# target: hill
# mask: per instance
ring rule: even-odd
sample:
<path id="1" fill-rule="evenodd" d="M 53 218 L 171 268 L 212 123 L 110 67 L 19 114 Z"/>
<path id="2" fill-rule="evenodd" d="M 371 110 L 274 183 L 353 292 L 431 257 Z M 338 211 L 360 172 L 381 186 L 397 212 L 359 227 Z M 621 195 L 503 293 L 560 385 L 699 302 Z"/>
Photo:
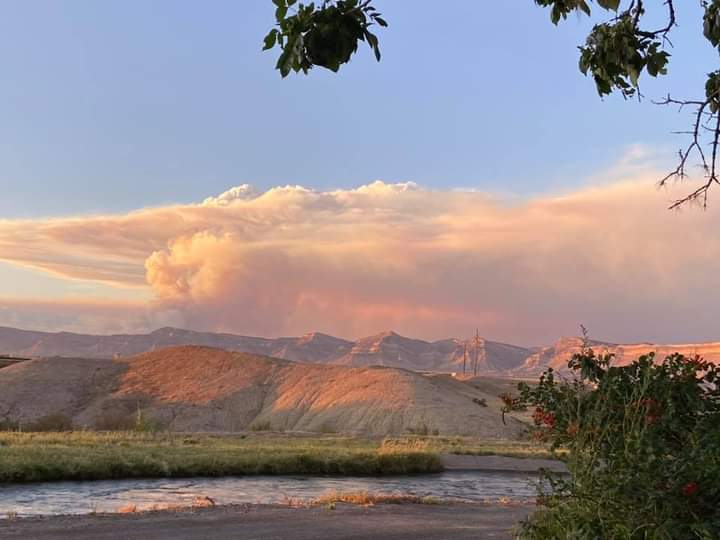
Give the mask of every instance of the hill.
<path id="1" fill-rule="evenodd" d="M 133 417 L 139 409 L 146 419 L 177 431 L 233 431 L 257 428 L 280 430 L 353 433 L 377 436 L 415 432 L 481 436 L 487 438 L 516 438 L 522 431 L 521 423 L 512 419 L 504 426 L 499 415 L 500 402 L 497 396 L 445 375 L 425 375 L 396 368 L 332 366 L 301 363 L 198 346 L 181 346 L 145 353 L 126 359 L 38 359 L 20 363 L 0 370 L 0 419 L 26 424 L 51 414 L 64 414 L 78 426 L 99 428 L 111 422 Z M 475 400 L 485 399 L 489 407 L 482 407 Z"/>

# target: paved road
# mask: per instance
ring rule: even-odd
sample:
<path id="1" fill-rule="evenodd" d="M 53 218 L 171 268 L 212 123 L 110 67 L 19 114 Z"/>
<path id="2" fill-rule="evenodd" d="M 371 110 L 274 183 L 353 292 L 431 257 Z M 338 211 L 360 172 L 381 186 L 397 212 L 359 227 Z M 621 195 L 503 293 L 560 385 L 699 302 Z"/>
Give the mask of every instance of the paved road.
<path id="1" fill-rule="evenodd" d="M 17 519 L 0 521 L 0 537 L 4 540 L 208 540 L 451 540 L 512 539 L 509 529 L 531 511 L 531 507 L 464 505 L 382 505 L 366 508 L 339 504 L 334 511 L 322 507 L 308 508 L 295 508 L 272 506 L 225 507 L 184 512 L 159 512 L 143 514 Z"/>

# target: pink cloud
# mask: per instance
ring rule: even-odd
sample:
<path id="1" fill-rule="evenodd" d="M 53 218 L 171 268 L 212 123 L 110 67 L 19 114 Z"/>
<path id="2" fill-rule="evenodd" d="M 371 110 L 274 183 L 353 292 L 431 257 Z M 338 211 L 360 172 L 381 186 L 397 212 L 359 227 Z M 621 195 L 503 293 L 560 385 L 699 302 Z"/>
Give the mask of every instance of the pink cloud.
<path id="1" fill-rule="evenodd" d="M 374 183 L 357 189 L 320 192 L 296 186 L 279 187 L 259 195 L 245 185 L 199 204 L 148 209 L 124 215 L 48 220 L 0 222 L 0 259 L 74 279 L 103 281 L 121 286 L 150 287 L 155 297 L 146 314 L 135 318 L 138 328 L 162 318 L 188 327 L 264 335 L 297 334 L 314 329 L 352 338 L 390 328 L 410 335 L 432 338 L 471 333 L 476 326 L 488 337 L 523 343 L 543 343 L 563 334 L 576 333 L 579 322 L 588 325 L 596 337 L 621 341 L 719 339 L 714 333 L 720 312 L 715 277 L 720 270 L 720 211 L 713 205 L 707 213 L 692 209 L 674 214 L 664 208 L 673 195 L 653 189 L 654 174 L 637 174 L 633 179 L 584 189 L 561 196 L 542 196 L 511 204 L 483 193 L 424 190 L 413 184 Z"/>

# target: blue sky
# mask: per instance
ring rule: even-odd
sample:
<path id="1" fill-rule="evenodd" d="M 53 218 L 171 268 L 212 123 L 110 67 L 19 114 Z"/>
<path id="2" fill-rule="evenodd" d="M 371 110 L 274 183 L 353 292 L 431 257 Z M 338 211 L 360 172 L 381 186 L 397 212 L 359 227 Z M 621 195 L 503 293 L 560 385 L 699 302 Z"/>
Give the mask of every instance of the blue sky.
<path id="1" fill-rule="evenodd" d="M 15 0 L 4 3 L 0 27 L 0 190 L 0 216 L 30 217 L 118 211 L 175 202 L 194 202 L 246 181 L 262 189 L 277 185 L 300 184 L 321 189 L 356 186 L 378 178 L 388 181 L 412 180 L 426 187 L 469 187 L 518 195 L 540 193 L 578 185 L 588 176 L 612 164 L 629 144 L 640 143 L 672 153 L 679 144 L 669 132 L 685 126 L 684 117 L 646 102 L 639 104 L 613 97 L 601 102 L 592 84 L 577 71 L 577 49 L 589 27 L 587 19 L 573 18 L 556 28 L 550 24 L 548 13 L 529 0 L 506 2 L 376 0 L 391 26 L 380 33 L 384 61 L 377 65 L 365 49 L 338 75 L 320 71 L 282 81 L 273 68 L 277 53 L 260 51 L 262 37 L 274 22 L 271 0 L 216 1 L 146 0 L 56 2 Z M 702 88 L 703 75 L 716 60 L 709 45 L 699 38 L 700 11 L 695 2 L 683 2 L 678 15 L 681 25 L 675 32 L 671 78 L 644 84 L 649 99 L 666 93 L 695 97 Z"/>
<path id="2" fill-rule="evenodd" d="M 705 74 L 717 65 L 717 56 L 701 36 L 701 12 L 698 1 L 679 2 L 669 78 L 642 81 L 646 98 L 641 104 L 614 96 L 600 100 L 592 82 L 577 71 L 578 50 L 592 24 L 586 18 L 572 17 L 557 28 L 531 0 L 485 1 L 374 0 L 391 26 L 379 33 L 384 58 L 379 65 L 365 48 L 338 75 L 320 70 L 282 80 L 274 68 L 278 52 L 261 52 L 262 39 L 274 20 L 271 0 L 72 0 L 7 0 L 0 23 L 0 324 L 36 329 L 105 332 L 146 331 L 165 325 L 270 336 L 322 331 L 352 338 L 392 329 L 408 335 L 430 338 L 470 335 L 478 326 L 487 338 L 527 344 L 547 343 L 586 324 L 595 338 L 616 341 L 717 341 L 720 206 L 678 214 L 665 211 L 670 195 L 652 188 L 684 140 L 670 132 L 687 128 L 690 112 L 658 107 L 650 101 L 668 94 L 692 98 L 702 94 Z M 196 204 L 245 183 L 255 185 L 257 194 Z M 662 11 L 649 24 L 662 26 Z"/>

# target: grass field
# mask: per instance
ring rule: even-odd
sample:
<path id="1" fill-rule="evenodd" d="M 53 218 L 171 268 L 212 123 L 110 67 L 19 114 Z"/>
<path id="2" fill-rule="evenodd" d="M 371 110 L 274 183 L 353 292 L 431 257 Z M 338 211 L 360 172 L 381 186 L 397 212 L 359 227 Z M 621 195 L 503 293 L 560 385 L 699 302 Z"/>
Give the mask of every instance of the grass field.
<path id="1" fill-rule="evenodd" d="M 379 475 L 440 472 L 442 468 L 440 453 L 492 454 L 522 457 L 547 457 L 539 448 L 522 442 L 483 442 L 465 438 L 419 437 L 388 438 L 380 442 L 340 436 L 306 436 L 290 434 L 262 433 L 227 435 L 120 432 L 114 433 L 83 432 L 39 433 L 0 432 L 0 483 L 131 478 L 275 474 L 356 475 Z"/>
<path id="2" fill-rule="evenodd" d="M 8 433 L 0 433 L 0 483 L 152 477 L 171 477 L 278 474 L 376 475 L 438 472 L 443 469 L 437 453 L 414 449 L 384 448 L 378 443 L 343 437 L 297 437 L 268 434 L 250 434 L 242 436 L 184 435 L 172 434 L 71 432 L 67 433 Z"/>

